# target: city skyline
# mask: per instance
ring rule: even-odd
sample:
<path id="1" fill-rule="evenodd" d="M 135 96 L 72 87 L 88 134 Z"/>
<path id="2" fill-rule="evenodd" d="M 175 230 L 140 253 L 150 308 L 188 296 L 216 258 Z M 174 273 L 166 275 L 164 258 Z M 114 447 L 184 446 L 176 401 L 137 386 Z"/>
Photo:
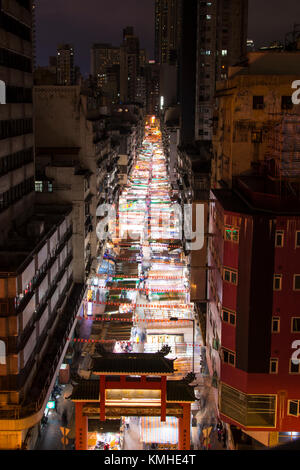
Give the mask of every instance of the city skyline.
<path id="1" fill-rule="evenodd" d="M 105 12 L 101 11 L 101 6 L 105 4 L 104 0 L 86 0 L 84 10 L 79 0 L 65 0 L 63 6 L 59 0 L 54 0 L 50 3 L 45 0 L 39 0 L 36 10 L 37 52 L 36 63 L 41 66 L 48 65 L 48 57 L 56 54 L 56 48 L 59 43 L 69 42 L 74 43 L 75 53 L 75 63 L 80 66 L 81 72 L 85 75 L 90 73 L 90 49 L 93 43 L 111 43 L 115 46 L 120 46 L 122 39 L 122 30 L 127 26 L 133 26 L 141 42 L 141 47 L 147 50 L 149 59 L 154 59 L 154 0 L 127 0 L 123 3 L 119 0 L 112 0 L 109 5 L 105 5 Z M 276 40 L 284 41 L 284 35 L 293 29 L 291 18 L 300 18 L 300 3 L 296 0 L 287 0 L 285 10 L 281 11 L 282 4 L 281 0 L 265 0 L 262 6 L 260 0 L 249 0 L 249 22 L 248 37 L 254 40 L 254 44 L 258 47 Z M 98 9 L 102 14 L 97 15 Z M 257 18 L 257 11 L 261 13 Z"/>

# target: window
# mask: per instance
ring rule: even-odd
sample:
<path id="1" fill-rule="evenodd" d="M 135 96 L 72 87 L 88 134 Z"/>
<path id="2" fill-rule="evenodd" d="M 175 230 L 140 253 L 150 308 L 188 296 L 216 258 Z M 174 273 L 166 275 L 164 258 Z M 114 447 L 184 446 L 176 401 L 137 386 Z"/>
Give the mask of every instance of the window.
<path id="1" fill-rule="evenodd" d="M 280 317 L 272 317 L 272 333 L 279 333 L 280 331 Z"/>
<path id="2" fill-rule="evenodd" d="M 289 373 L 292 374 L 299 374 L 300 372 L 300 361 L 296 364 L 291 358 L 290 360 Z"/>
<path id="3" fill-rule="evenodd" d="M 31 59 L 28 58 L 18 54 L 11 52 L 5 49 L 0 48 L 0 66 L 4 66 L 6 67 L 15 69 L 30 73 L 32 72 L 32 64 Z"/>
<path id="4" fill-rule="evenodd" d="M 284 245 L 284 231 L 280 230 L 277 230 L 275 236 L 275 246 L 278 247 L 283 247 Z"/>
<path id="5" fill-rule="evenodd" d="M 288 110 L 293 109 L 293 105 L 291 96 L 282 96 L 281 99 L 281 109 L 284 110 Z"/>
<path id="6" fill-rule="evenodd" d="M 206 15 L 206 19 L 209 20 L 211 20 L 212 16 L 210 15 Z"/>
<path id="7" fill-rule="evenodd" d="M 223 348 L 223 362 L 230 365 L 235 366 L 235 353 L 231 351 L 227 350 Z"/>
<path id="8" fill-rule="evenodd" d="M 299 248 L 300 246 L 300 231 L 296 231 L 296 248 Z"/>
<path id="9" fill-rule="evenodd" d="M 300 333 L 300 317 L 296 317 L 292 318 L 292 332 L 295 333 Z"/>
<path id="10" fill-rule="evenodd" d="M 236 313 L 232 311 L 227 310 L 223 310 L 222 313 L 222 317 L 224 322 L 228 323 L 234 326 L 236 325 Z"/>
<path id="11" fill-rule="evenodd" d="M 239 242 L 239 229 L 234 228 L 232 227 L 226 226 L 225 229 L 225 240 L 228 241 Z"/>
<path id="12" fill-rule="evenodd" d="M 221 393 L 220 408 L 223 414 L 245 426 L 261 427 L 275 427 L 276 423 L 276 395 L 247 395 L 238 390 L 231 388 L 226 385 L 221 383 Z"/>
<path id="13" fill-rule="evenodd" d="M 32 119 L 16 119 L 14 120 L 0 120 L 0 139 L 4 139 L 12 137 L 19 136 L 24 134 L 28 134 L 33 132 L 33 128 Z"/>
<path id="14" fill-rule="evenodd" d="M 264 109 L 264 96 L 253 96 L 253 109 L 255 110 L 259 110 Z"/>
<path id="15" fill-rule="evenodd" d="M 12 16 L 8 15 L 2 11 L 0 11 L 0 20 L 1 26 L 4 30 L 17 36 L 24 40 L 29 41 L 31 40 L 31 33 L 30 28 L 19 21 L 13 18 Z"/>
<path id="16" fill-rule="evenodd" d="M 43 182 L 41 181 L 35 181 L 35 191 L 38 192 L 43 192 Z"/>
<path id="17" fill-rule="evenodd" d="M 288 400 L 288 411 L 287 413 L 288 415 L 297 417 L 300 416 L 300 400 Z"/>
<path id="18" fill-rule="evenodd" d="M 276 275 L 278 274 L 274 275 L 273 288 L 276 291 L 280 291 L 282 288 L 282 275 Z"/>
<path id="19" fill-rule="evenodd" d="M 227 282 L 229 282 L 235 285 L 237 285 L 238 282 L 237 271 L 231 270 L 227 268 L 225 268 L 224 271 L 224 280 Z"/>
<path id="20" fill-rule="evenodd" d="M 297 291 L 300 290 L 300 274 L 295 274 L 294 277 L 293 285 L 293 289 Z"/>
<path id="21" fill-rule="evenodd" d="M 278 372 L 278 358 L 271 358 L 270 361 L 270 374 L 277 374 Z"/>
<path id="22" fill-rule="evenodd" d="M 255 130 L 257 131 L 252 131 L 251 139 L 252 143 L 262 143 L 262 131 L 260 130 Z"/>
<path id="23" fill-rule="evenodd" d="M 223 51 L 222 49 L 222 56 L 227 56 L 228 52 L 225 48 Z"/>

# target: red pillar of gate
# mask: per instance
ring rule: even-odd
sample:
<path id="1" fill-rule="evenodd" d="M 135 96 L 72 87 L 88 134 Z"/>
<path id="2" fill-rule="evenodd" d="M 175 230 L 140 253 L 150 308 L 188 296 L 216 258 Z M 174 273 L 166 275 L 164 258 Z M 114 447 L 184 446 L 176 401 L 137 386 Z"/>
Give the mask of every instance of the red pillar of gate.
<path id="1" fill-rule="evenodd" d="M 76 429 L 75 442 L 75 446 L 76 450 L 88 450 L 88 417 L 83 415 L 83 407 L 85 403 L 81 402 L 76 402 L 75 405 L 75 425 Z"/>
<path id="2" fill-rule="evenodd" d="M 185 403 L 181 405 L 183 410 L 183 415 L 179 420 L 179 433 L 178 450 L 190 450 L 190 437 L 191 415 L 191 404 L 189 403 Z"/>
<path id="3" fill-rule="evenodd" d="M 166 420 L 166 380 L 166 376 L 162 376 L 161 379 L 161 422 L 165 422 Z"/>
<path id="4" fill-rule="evenodd" d="M 102 422 L 106 421 L 105 410 L 105 376 L 100 375 L 100 421 Z"/>

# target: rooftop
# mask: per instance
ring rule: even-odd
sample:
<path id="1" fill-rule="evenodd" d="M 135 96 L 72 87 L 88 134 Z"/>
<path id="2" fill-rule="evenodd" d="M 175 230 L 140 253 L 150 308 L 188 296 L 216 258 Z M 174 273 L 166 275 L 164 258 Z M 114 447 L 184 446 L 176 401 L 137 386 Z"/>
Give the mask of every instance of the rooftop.
<path id="1" fill-rule="evenodd" d="M 45 205 L 43 206 L 36 206 L 34 213 L 24 224 L 12 230 L 9 237 L 2 248 L 0 246 L 0 260 L 1 272 L 16 273 L 24 269 L 31 259 L 31 255 L 39 250 L 43 245 L 46 239 L 50 237 L 52 231 L 63 221 L 64 217 L 70 213 L 72 209 L 70 206 L 51 206 Z"/>
<path id="2" fill-rule="evenodd" d="M 133 374 L 139 375 L 144 374 L 159 374 L 166 375 L 174 373 L 174 359 L 168 359 L 161 354 L 157 353 L 129 353 L 113 354 L 109 353 L 100 358 L 94 358 L 93 363 L 93 373 L 98 374 L 103 373 L 107 374 L 111 373 L 124 375 Z"/>
<path id="3" fill-rule="evenodd" d="M 256 214 L 262 212 L 266 214 L 291 215 L 300 215 L 300 206 L 299 202 L 300 194 L 300 187 L 299 183 L 294 183 L 274 180 L 263 175 L 253 175 L 241 176 L 235 179 L 233 189 L 221 189 L 213 190 L 213 193 L 222 205 L 224 209 L 228 211 L 249 214 Z"/>
<path id="4" fill-rule="evenodd" d="M 286 52 L 288 51 L 278 52 L 271 52 L 250 52 L 248 55 L 248 64 L 242 67 L 231 67 L 231 74 L 230 78 L 237 75 L 300 75 L 300 51 Z"/>
<path id="5" fill-rule="evenodd" d="M 167 382 L 167 395 L 166 399 L 170 402 L 194 402 L 196 398 L 195 399 L 194 387 L 190 386 L 185 382 L 181 380 L 171 380 Z M 89 380 L 84 380 L 80 381 L 76 387 L 74 388 L 70 399 L 74 401 L 100 401 L 100 381 L 96 379 Z"/>

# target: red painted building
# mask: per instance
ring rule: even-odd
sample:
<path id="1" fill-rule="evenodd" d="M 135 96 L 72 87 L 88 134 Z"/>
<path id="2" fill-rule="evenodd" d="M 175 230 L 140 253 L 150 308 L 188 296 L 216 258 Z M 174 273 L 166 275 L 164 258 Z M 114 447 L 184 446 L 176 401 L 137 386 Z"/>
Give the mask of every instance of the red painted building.
<path id="1" fill-rule="evenodd" d="M 207 318 L 207 354 L 210 371 L 219 381 L 219 409 L 222 420 L 234 425 L 266 445 L 272 445 L 295 433 L 300 432 L 300 364 L 293 364 L 292 355 L 300 346 L 300 209 L 298 189 L 263 177 L 249 176 L 237 179 L 233 190 L 221 189 L 212 191 L 210 209 L 210 231 L 212 235 L 209 247 L 209 274 L 208 293 L 210 301 Z M 298 340 L 299 347 L 293 350 L 293 343 Z"/>

